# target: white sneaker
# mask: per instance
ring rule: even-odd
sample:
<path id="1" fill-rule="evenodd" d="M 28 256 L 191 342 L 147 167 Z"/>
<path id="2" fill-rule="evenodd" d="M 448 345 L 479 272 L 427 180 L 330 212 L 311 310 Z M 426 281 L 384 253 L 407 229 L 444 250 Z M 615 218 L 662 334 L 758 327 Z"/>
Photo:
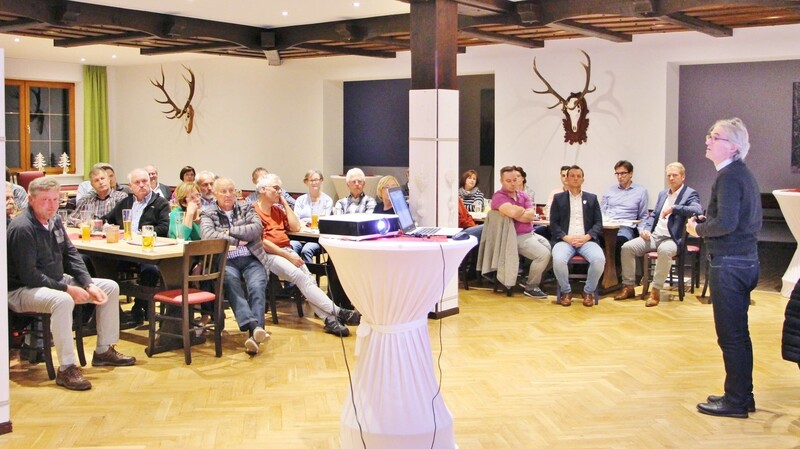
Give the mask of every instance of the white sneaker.
<path id="1" fill-rule="evenodd" d="M 259 344 L 270 338 L 270 336 L 262 327 L 258 327 L 254 330 L 253 335 L 253 339 Z"/>
<path id="2" fill-rule="evenodd" d="M 255 339 L 253 337 L 249 337 L 245 342 L 245 352 L 251 355 L 255 355 L 258 354 L 259 350 L 259 346 Z"/>

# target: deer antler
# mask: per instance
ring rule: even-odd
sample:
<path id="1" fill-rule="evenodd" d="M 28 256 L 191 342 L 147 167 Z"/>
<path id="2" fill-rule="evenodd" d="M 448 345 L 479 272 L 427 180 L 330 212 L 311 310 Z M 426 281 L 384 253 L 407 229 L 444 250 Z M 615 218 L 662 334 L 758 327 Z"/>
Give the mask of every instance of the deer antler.
<path id="1" fill-rule="evenodd" d="M 190 133 L 192 129 L 194 112 L 191 102 L 195 91 L 195 76 L 190 68 L 182 65 L 189 73 L 191 79 L 187 79 L 185 75 L 181 76 L 187 83 L 189 87 L 189 95 L 183 107 L 178 107 L 167 92 L 165 88 L 165 77 L 162 65 L 161 70 L 161 83 L 151 79 L 151 83 L 162 91 L 166 98 L 165 100 L 154 99 L 157 103 L 167 105 L 172 109 L 165 111 L 161 111 L 166 115 L 168 119 L 178 119 L 186 116 L 186 133 Z"/>
<path id="2" fill-rule="evenodd" d="M 532 89 L 533 92 L 539 94 L 551 94 L 557 98 L 558 102 L 551 106 L 547 109 L 552 109 L 560 105 L 562 106 L 562 108 L 566 107 L 566 103 L 565 99 L 561 96 L 554 90 L 550 84 L 540 73 L 536 65 L 536 60 L 534 57 L 533 65 L 533 69 L 535 73 L 539 78 L 543 82 L 547 88 L 547 90 L 539 91 Z"/>
<path id="3" fill-rule="evenodd" d="M 587 64 L 581 63 L 584 67 L 586 74 L 586 78 L 585 85 L 582 91 L 579 95 L 580 99 L 587 94 L 596 91 L 596 86 L 589 89 L 591 70 L 591 60 L 588 54 L 584 50 L 580 50 L 587 58 Z"/>

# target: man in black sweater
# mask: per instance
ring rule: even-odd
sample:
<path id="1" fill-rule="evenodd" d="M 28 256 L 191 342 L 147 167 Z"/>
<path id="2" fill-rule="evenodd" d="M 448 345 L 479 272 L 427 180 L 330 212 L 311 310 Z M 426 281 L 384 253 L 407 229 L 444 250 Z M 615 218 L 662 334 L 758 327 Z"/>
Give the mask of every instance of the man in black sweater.
<path id="1" fill-rule="evenodd" d="M 748 326 L 748 311 L 750 303 L 750 293 L 756 286 L 759 275 L 757 235 L 762 223 L 762 212 L 759 187 L 754 176 L 744 163 L 750 147 L 748 131 L 739 118 L 716 121 L 706 137 L 706 157 L 714 163 L 717 171 L 705 222 L 692 218 L 687 223 L 688 234 L 703 237 L 709 256 L 711 297 L 718 343 L 722 351 L 726 374 L 723 396 L 708 395 L 707 402 L 698 404 L 697 408 L 702 413 L 715 416 L 746 418 L 755 410 L 752 379 L 753 363 L 753 351 Z"/>
<path id="2" fill-rule="evenodd" d="M 135 364 L 135 358 L 120 354 L 114 347 L 119 337 L 119 287 L 115 281 L 90 277 L 82 260 L 69 238 L 61 218 L 56 215 L 60 200 L 60 185 L 52 177 L 40 177 L 30 183 L 29 206 L 23 213 L 12 221 L 7 231 L 8 307 L 15 312 L 51 313 L 51 330 L 60 366 L 56 378 L 56 384 L 72 390 L 89 390 L 92 384 L 83 377 L 81 369 L 76 365 L 76 357 L 72 342 L 72 314 L 75 304 L 96 304 L 97 345 L 92 362 L 92 366 L 127 366 Z"/>

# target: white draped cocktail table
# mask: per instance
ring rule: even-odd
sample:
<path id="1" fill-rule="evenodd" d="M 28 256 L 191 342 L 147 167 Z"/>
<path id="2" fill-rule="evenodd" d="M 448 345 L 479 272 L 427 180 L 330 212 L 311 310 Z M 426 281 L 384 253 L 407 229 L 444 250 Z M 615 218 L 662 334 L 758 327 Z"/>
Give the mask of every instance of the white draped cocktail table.
<path id="1" fill-rule="evenodd" d="M 362 448 L 362 435 L 367 448 L 388 449 L 455 448 L 453 419 L 437 389 L 428 331 L 427 314 L 440 299 L 446 285 L 456 274 L 463 257 L 477 242 L 475 238 L 458 241 L 434 241 L 403 237 L 359 242 L 320 237 L 320 242 L 332 259 L 343 287 L 352 302 L 363 316 L 357 331 L 356 354 L 352 395 L 348 391 L 341 417 L 341 449 Z"/>
<path id="2" fill-rule="evenodd" d="M 797 242 L 800 242 L 800 193 L 797 189 L 773 190 L 774 195 L 777 199 L 782 213 L 792 234 Z M 795 285 L 800 277 L 800 247 L 798 247 L 785 273 L 782 277 L 782 287 L 781 294 L 785 297 L 789 297 Z"/>

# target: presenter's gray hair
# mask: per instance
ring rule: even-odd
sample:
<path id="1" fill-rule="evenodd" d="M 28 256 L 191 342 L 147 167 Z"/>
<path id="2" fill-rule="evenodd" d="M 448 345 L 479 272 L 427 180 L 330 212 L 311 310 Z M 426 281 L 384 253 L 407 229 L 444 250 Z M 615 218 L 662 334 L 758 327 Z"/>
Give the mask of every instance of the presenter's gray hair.
<path id="1" fill-rule="evenodd" d="M 728 119 L 723 119 L 716 121 L 709 131 L 709 134 L 715 127 L 719 127 L 725 130 L 728 136 L 729 141 L 736 146 L 737 152 L 732 156 L 733 160 L 744 160 L 747 156 L 750 148 L 749 135 L 746 127 L 740 118 L 735 117 Z"/>

